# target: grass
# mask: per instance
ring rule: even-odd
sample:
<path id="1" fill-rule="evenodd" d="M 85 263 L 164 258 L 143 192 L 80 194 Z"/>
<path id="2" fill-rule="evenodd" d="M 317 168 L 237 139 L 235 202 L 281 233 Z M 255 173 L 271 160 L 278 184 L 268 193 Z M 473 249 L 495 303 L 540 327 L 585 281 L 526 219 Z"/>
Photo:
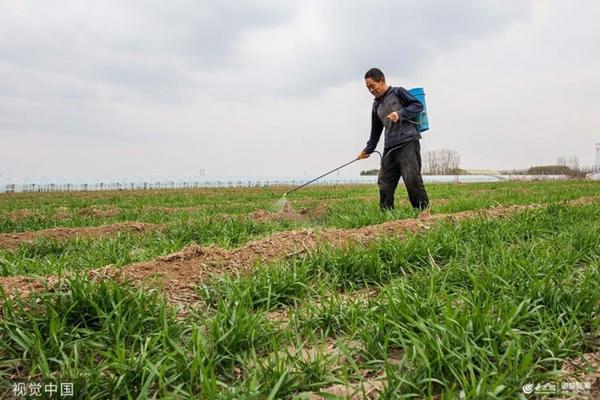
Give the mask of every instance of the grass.
<path id="1" fill-rule="evenodd" d="M 62 291 L 48 291 L 27 299 L 4 299 L 0 324 L 0 381 L 8 391 L 15 380 L 74 380 L 78 396 L 86 398 L 191 398 L 252 399 L 301 397 L 338 383 L 354 385 L 386 372 L 384 399 L 424 397 L 506 399 L 522 397 L 522 384 L 558 380 L 564 359 L 599 350 L 600 344 L 592 337 L 599 327 L 600 281 L 600 203 L 577 206 L 554 205 L 505 218 L 465 220 L 456 225 L 444 223 L 423 234 L 400 240 L 385 238 L 367 246 L 358 246 L 342 251 L 323 246 L 309 256 L 268 265 L 257 265 L 252 275 L 214 277 L 197 288 L 206 305 L 183 320 L 155 291 L 136 289 L 110 282 L 92 283 L 82 277 L 72 278 Z M 286 324 L 271 317 L 275 312 L 286 312 Z M 329 341 L 343 358 L 322 346 Z M 306 349 L 316 350 L 311 358 L 302 355 Z"/>
<path id="2" fill-rule="evenodd" d="M 99 239 L 74 239 L 59 243 L 48 239 L 41 239 L 32 244 L 23 244 L 16 253 L 0 249 L 0 276 L 61 274 L 65 272 L 93 269 L 112 264 L 119 266 L 139 261 L 146 261 L 178 250 L 193 242 L 202 245 L 215 245 L 226 248 L 233 248 L 275 232 L 306 228 L 314 229 L 333 228 L 356 228 L 396 219 L 414 217 L 414 212 L 407 204 L 392 212 L 382 213 L 378 210 L 377 200 L 359 198 L 375 191 L 369 186 L 340 186 L 328 188 L 307 188 L 294 197 L 291 204 L 302 203 L 312 207 L 324 202 L 333 201 L 322 218 L 299 221 L 255 221 L 247 217 L 247 212 L 260 208 L 267 209 L 272 206 L 279 189 L 275 188 L 239 190 L 235 189 L 140 192 L 13 194 L 0 196 L 0 210 L 7 212 L 25 208 L 39 210 L 42 215 L 17 219 L 0 217 L 0 231 L 10 232 L 61 226 L 91 226 L 122 221 L 133 220 L 166 224 L 166 230 L 138 236 L 123 234 L 115 238 Z M 534 202 L 550 202 L 594 195 L 598 192 L 598 183 L 585 181 L 566 181 L 562 182 L 515 182 L 463 185 L 444 184 L 427 186 L 434 205 L 433 214 L 486 208 L 501 204 L 526 204 Z M 108 205 L 122 209 L 115 217 L 80 216 L 78 209 L 93 205 Z M 148 206 L 199 207 L 198 211 L 170 213 L 158 211 L 148 212 L 143 209 Z M 71 207 L 69 219 L 57 221 L 53 216 L 59 207 Z M 435 206 L 437 198 L 449 199 L 446 203 Z M 400 188 L 398 197 L 404 196 Z M 234 212 L 228 216 L 222 212 Z"/>
<path id="3" fill-rule="evenodd" d="M 93 226 L 130 220 L 158 223 L 170 223 L 190 219 L 200 219 L 221 214 L 240 216 L 259 209 L 270 210 L 286 188 L 271 187 L 256 189 L 211 189 L 113 192 L 17 193 L 0 195 L 0 232 L 15 232 L 44 229 L 60 226 Z M 455 212 L 470 209 L 486 208 L 498 204 L 521 204 L 565 200 L 585 196 L 598 195 L 598 183 L 593 181 L 560 181 L 556 182 L 511 182 L 456 185 L 452 184 L 428 184 L 427 189 L 434 206 L 433 212 Z M 392 218 L 413 216 L 409 207 L 399 207 L 396 213 L 380 215 L 377 211 L 377 188 L 371 185 L 349 186 L 343 185 L 330 187 L 308 187 L 297 192 L 288 199 L 294 207 L 315 207 L 324 203 L 330 206 L 325 218 L 317 222 L 322 226 L 351 227 L 376 223 Z M 117 211 L 114 216 L 93 216 L 81 212 L 91 207 L 108 207 Z M 179 208 L 184 207 L 194 207 L 194 211 L 183 211 L 168 213 L 151 207 Z M 28 209 L 36 214 L 11 219 L 10 213 Z M 404 190 L 401 186 L 398 191 L 398 200 L 406 199 Z M 442 204 L 435 203 L 440 199 L 445 199 Z M 368 217 L 363 217 L 367 209 Z M 63 218 L 56 218 L 59 213 Z"/>
<path id="4" fill-rule="evenodd" d="M 103 239 L 77 238 L 65 241 L 59 241 L 41 237 L 31 244 L 22 244 L 16 251 L 0 250 L 0 276 L 21 275 L 37 275 L 60 274 L 70 271 L 77 271 L 97 268 L 110 264 L 120 266 L 135 262 L 150 260 L 158 256 L 176 252 L 192 242 L 202 245 L 215 245 L 225 248 L 234 248 L 253 238 L 270 234 L 274 231 L 292 227 L 287 223 L 256 223 L 249 219 L 212 218 L 194 220 L 187 222 L 182 221 L 169 225 L 164 230 L 143 235 L 122 233 L 116 237 Z"/>

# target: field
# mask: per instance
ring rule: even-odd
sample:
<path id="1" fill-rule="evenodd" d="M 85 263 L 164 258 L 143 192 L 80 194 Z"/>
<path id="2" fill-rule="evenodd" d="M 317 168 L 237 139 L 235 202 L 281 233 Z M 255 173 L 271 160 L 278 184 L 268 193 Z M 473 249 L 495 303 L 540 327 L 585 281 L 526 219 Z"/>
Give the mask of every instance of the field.
<path id="1" fill-rule="evenodd" d="M 180 398 L 261 399 L 380 398 L 491 399 L 540 398 L 523 392 L 527 384 L 557 384 L 556 398 L 600 398 L 600 181 L 564 181 L 428 185 L 432 209 L 420 215 L 412 210 L 399 187 L 396 211 L 380 213 L 376 186 L 309 187 L 292 194 L 285 205 L 278 201 L 286 188 L 0 194 L 0 397 L 13 397 L 16 384 L 72 382 L 75 398 Z"/>

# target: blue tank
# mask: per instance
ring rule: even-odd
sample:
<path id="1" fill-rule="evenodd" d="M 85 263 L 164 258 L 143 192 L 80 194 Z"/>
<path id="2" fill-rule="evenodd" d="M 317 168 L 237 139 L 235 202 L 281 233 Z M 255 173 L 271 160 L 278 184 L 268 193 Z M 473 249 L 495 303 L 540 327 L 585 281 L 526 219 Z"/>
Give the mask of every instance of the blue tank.
<path id="1" fill-rule="evenodd" d="M 419 125 L 419 131 L 422 132 L 427 131 L 429 128 L 427 109 L 425 98 L 425 94 L 424 89 L 419 87 L 420 88 L 415 88 L 408 90 L 409 93 L 423 104 L 423 110 L 419 116 L 418 116 L 416 121 Z"/>

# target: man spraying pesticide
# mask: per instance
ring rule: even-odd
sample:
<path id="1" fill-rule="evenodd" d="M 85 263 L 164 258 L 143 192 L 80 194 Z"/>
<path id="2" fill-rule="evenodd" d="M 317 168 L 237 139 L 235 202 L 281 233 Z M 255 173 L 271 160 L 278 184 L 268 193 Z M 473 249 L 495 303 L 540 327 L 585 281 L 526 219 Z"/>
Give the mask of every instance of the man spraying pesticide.
<path id="1" fill-rule="evenodd" d="M 428 207 L 429 201 L 424 186 L 421 174 L 420 139 L 420 132 L 428 130 L 428 122 L 423 103 L 413 96 L 412 92 L 417 95 L 424 96 L 423 90 L 419 88 L 408 91 L 401 87 L 392 87 L 387 85 L 382 71 L 376 68 L 371 68 L 365 75 L 365 83 L 368 89 L 375 98 L 371 114 L 372 124 L 370 138 L 365 149 L 361 151 L 357 158 L 285 193 L 278 203 L 285 204 L 287 195 L 308 185 L 317 180 L 359 160 L 367 158 L 375 151 L 382 132 L 385 127 L 385 134 L 384 151 L 381 155 L 381 167 L 378 178 L 378 183 L 380 194 L 380 210 L 389 210 L 394 208 L 394 193 L 401 176 L 406 187 L 411 204 L 416 210 L 423 210 Z"/>
<path id="2" fill-rule="evenodd" d="M 384 143 L 384 149 L 381 159 L 381 166 L 378 177 L 378 183 L 380 194 L 380 209 L 385 210 L 394 208 L 394 194 L 400 178 L 402 176 L 411 204 L 415 209 L 424 210 L 429 204 L 421 173 L 420 141 L 421 137 L 420 132 L 428 128 L 427 120 L 414 121 L 420 118 L 424 108 L 423 104 L 404 88 L 388 86 L 383 73 L 380 69 L 372 68 L 365 75 L 365 83 L 368 89 L 375 98 L 372 110 L 372 122 L 370 138 L 365 149 L 360 152 L 358 159 L 368 158 L 370 154 L 374 152 L 378 143 L 383 129 L 385 128 Z"/>

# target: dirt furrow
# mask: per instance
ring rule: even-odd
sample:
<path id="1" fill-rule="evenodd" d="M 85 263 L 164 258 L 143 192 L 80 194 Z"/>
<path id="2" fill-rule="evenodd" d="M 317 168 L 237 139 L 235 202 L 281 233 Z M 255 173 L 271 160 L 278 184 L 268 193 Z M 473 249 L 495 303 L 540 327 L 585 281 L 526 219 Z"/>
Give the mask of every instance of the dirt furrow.
<path id="1" fill-rule="evenodd" d="M 125 211 L 138 211 L 142 213 L 161 213 L 165 214 L 190 213 L 214 209 L 214 204 L 204 204 L 204 205 L 181 207 L 157 206 L 144 206 L 140 208 L 126 208 L 118 206 L 104 205 L 92 205 L 80 208 L 58 207 L 53 214 L 47 217 L 55 221 L 60 221 L 68 219 L 78 215 L 86 217 L 103 218 L 114 217 Z M 348 201 L 348 197 L 333 197 L 323 200 L 302 198 L 293 201 L 294 205 L 300 206 L 300 210 L 307 210 L 312 209 L 309 205 L 313 204 L 317 202 L 321 205 L 315 209 L 327 209 L 326 205 L 338 203 L 344 201 Z M 26 218 L 46 218 L 46 216 L 38 210 L 25 208 L 8 212 L 0 213 L 0 219 L 4 219 L 15 221 Z M 362 196 L 354 196 L 351 200 L 368 200 L 377 201 L 379 196 L 373 195 L 364 195 Z M 225 205 L 229 207 L 246 205 L 248 202 L 232 201 L 221 205 Z M 269 212 L 266 210 L 261 210 L 248 214 L 252 216 L 255 214 L 261 215 Z M 446 203 L 448 199 L 436 199 L 436 204 Z M 220 213 L 216 215 L 231 215 L 224 213 Z M 409 204 L 407 200 L 405 204 Z"/>
<path id="2" fill-rule="evenodd" d="M 306 229 L 295 231 L 279 232 L 265 238 L 252 241 L 237 249 L 227 250 L 213 246 L 200 246 L 193 244 L 186 247 L 181 251 L 146 262 L 130 264 L 120 268 L 108 266 L 89 272 L 89 277 L 97 279 L 114 279 L 120 281 L 127 281 L 144 286 L 157 287 L 163 290 L 169 299 L 175 303 L 184 304 L 198 301 L 195 288 L 198 282 L 211 275 L 228 273 L 242 274 L 251 270 L 253 265 L 258 262 L 269 262 L 302 255 L 314 250 L 321 244 L 327 244 L 334 247 L 341 247 L 358 243 L 366 244 L 384 236 L 402 238 L 408 234 L 425 231 L 441 221 L 456 222 L 464 219 L 478 217 L 492 218 L 509 216 L 516 213 L 546 207 L 544 204 L 501 206 L 484 210 L 467 211 L 450 214 L 440 214 L 432 215 L 424 213 L 417 219 L 399 220 L 353 229 L 324 229 L 317 231 Z M 48 277 L 33 281 L 31 277 L 0 277 L 0 285 L 10 292 L 25 295 L 32 290 L 43 288 L 45 282 L 49 282 Z M 599 197 L 588 197 L 562 202 L 568 205 L 581 205 L 597 201 Z M 57 278 L 53 277 L 50 282 Z"/>
<path id="3" fill-rule="evenodd" d="M 321 244 L 327 244 L 333 247 L 341 247 L 358 243 L 366 244 L 384 236 L 401 238 L 408 234 L 425 231 L 441 221 L 457 222 L 463 219 L 477 217 L 503 217 L 527 210 L 544 207 L 539 204 L 503 206 L 485 210 L 467 211 L 451 214 L 440 214 L 432 215 L 424 213 L 417 219 L 399 220 L 353 229 L 324 229 L 316 231 L 309 229 L 294 231 L 279 232 L 265 238 L 252 241 L 234 250 L 227 250 L 211 246 L 190 245 L 179 252 L 158 258 L 154 261 L 132 264 L 119 268 L 108 267 L 90 272 L 90 276 L 103 278 L 107 277 L 120 280 L 130 280 L 137 283 L 163 287 L 169 298 L 177 302 L 196 301 L 195 286 L 201 280 L 211 275 L 228 273 L 241 274 L 249 271 L 255 263 L 271 262 L 301 255 L 316 249 Z M 579 199 L 566 204 L 581 204 L 592 200 L 587 199 Z"/>
<path id="4" fill-rule="evenodd" d="M 0 249 L 15 250 L 21 244 L 30 244 L 42 237 L 54 240 L 63 241 L 74 238 L 81 237 L 93 237 L 100 238 L 113 236 L 121 232 L 135 232 L 144 233 L 164 229 L 166 225 L 140 222 L 127 221 L 119 223 L 88 227 L 59 227 L 34 231 L 0 233 Z M 290 206 L 286 206 L 281 212 L 271 212 L 260 210 L 247 214 L 247 217 L 259 222 L 291 220 L 296 221 L 311 219 L 321 218 L 327 210 L 323 205 L 312 209 L 301 209 L 298 211 L 293 210 Z M 213 218 L 226 220 L 232 217 L 227 214 L 217 214 Z"/>
<path id="5" fill-rule="evenodd" d="M 116 236 L 120 233 L 144 233 L 156 231 L 161 229 L 165 226 L 156 224 L 137 222 L 124 222 L 120 223 L 91 227 L 79 227 L 75 228 L 61 227 L 35 231 L 8 233 L 0 233 L 0 248 L 4 249 L 13 250 L 17 249 L 22 244 L 30 244 L 41 238 L 45 238 L 60 241 L 64 241 L 75 238 L 103 238 Z"/>

